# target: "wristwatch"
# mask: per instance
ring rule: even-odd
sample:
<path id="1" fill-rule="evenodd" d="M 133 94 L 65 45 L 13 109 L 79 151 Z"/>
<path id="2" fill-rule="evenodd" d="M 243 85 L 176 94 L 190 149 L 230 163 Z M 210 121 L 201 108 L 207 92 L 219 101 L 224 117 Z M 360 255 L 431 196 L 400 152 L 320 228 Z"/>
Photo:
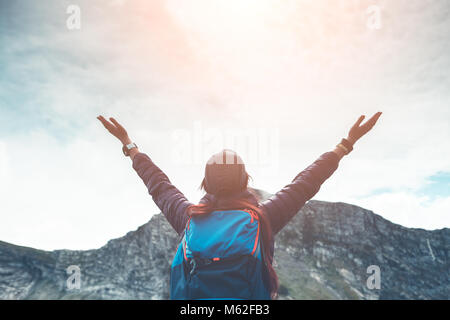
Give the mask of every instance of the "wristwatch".
<path id="1" fill-rule="evenodd" d="M 134 143 L 129 143 L 131 144 L 124 145 L 122 149 L 123 152 L 125 156 L 130 156 L 129 151 L 134 148 L 138 148 L 138 146 Z"/>

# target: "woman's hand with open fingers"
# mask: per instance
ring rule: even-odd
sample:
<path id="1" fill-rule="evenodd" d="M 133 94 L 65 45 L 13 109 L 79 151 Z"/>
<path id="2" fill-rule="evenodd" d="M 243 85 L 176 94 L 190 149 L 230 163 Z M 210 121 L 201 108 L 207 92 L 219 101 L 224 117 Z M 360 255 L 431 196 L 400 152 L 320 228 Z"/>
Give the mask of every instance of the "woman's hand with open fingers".
<path id="1" fill-rule="evenodd" d="M 110 133 L 122 142 L 122 144 L 126 144 L 130 143 L 131 140 L 129 139 L 127 131 L 123 128 L 123 126 L 118 123 L 115 119 L 111 117 L 110 120 L 112 122 L 110 122 L 100 115 L 97 118 L 104 126 Z"/>
<path id="2" fill-rule="evenodd" d="M 382 112 L 378 112 L 375 114 L 368 120 L 362 125 L 361 124 L 365 117 L 365 115 L 361 115 L 349 131 L 347 139 L 348 140 L 353 144 L 369 131 L 371 130 L 376 123 L 380 116 L 381 116 Z"/>

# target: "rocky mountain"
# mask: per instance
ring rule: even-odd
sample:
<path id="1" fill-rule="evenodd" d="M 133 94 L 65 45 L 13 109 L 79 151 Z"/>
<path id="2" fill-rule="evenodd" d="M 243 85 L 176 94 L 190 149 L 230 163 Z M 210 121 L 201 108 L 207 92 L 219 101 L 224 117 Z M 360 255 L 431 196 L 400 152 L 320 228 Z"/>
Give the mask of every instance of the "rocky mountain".
<path id="1" fill-rule="evenodd" d="M 353 205 L 312 200 L 308 202 L 276 238 L 275 264 L 280 280 L 280 299 L 450 299 L 450 228 L 431 231 L 406 228 L 389 222 L 371 211 Z M 152 217 L 149 222 L 120 238 L 111 240 L 99 249 L 83 251 L 65 250 L 46 251 L 0 242 L 0 299 L 169 299 L 169 269 L 179 238 L 161 213 Z M 72 288 L 75 282 L 71 281 L 67 270 L 71 265 L 80 270 L 79 287 Z M 253 190 L 263 199 L 271 195 L 259 190 Z"/>

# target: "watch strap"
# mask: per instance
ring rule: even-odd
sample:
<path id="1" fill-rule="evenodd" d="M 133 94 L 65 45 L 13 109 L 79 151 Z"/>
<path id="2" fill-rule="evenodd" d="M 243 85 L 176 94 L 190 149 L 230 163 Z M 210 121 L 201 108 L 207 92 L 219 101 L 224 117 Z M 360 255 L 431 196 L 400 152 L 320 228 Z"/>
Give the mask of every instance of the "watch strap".
<path id="1" fill-rule="evenodd" d="M 342 149 L 345 153 L 346 155 L 350 153 L 353 149 L 353 145 L 346 139 L 342 139 L 338 145 L 336 146 Z"/>
<path id="2" fill-rule="evenodd" d="M 125 156 L 130 156 L 129 151 L 134 148 L 138 148 L 138 146 L 134 143 L 129 143 L 131 144 L 127 144 L 123 146 L 122 150 Z"/>

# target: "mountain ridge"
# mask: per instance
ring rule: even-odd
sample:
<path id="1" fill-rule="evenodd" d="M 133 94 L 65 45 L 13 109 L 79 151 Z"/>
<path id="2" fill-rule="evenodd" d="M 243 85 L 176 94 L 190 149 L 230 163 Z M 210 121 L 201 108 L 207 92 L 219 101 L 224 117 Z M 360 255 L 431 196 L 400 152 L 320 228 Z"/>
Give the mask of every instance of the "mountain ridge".
<path id="1" fill-rule="evenodd" d="M 351 204 L 310 200 L 276 237 L 274 264 L 280 279 L 280 299 L 450 299 L 450 254 L 450 228 L 431 230 L 408 228 L 392 223 L 371 211 Z M 170 265 L 180 238 L 161 213 L 155 215 L 145 224 L 119 238 L 112 239 L 98 249 L 82 250 L 72 250 L 60 249 L 51 251 L 41 250 L 0 241 L 0 299 L 168 299 Z M 81 273 L 80 289 L 69 289 L 67 283 L 69 266 L 79 266 Z M 381 289 L 369 289 L 367 282 L 371 274 L 367 272 L 369 266 L 379 266 Z M 253 189 L 260 201 L 272 196 L 261 190 Z"/>

